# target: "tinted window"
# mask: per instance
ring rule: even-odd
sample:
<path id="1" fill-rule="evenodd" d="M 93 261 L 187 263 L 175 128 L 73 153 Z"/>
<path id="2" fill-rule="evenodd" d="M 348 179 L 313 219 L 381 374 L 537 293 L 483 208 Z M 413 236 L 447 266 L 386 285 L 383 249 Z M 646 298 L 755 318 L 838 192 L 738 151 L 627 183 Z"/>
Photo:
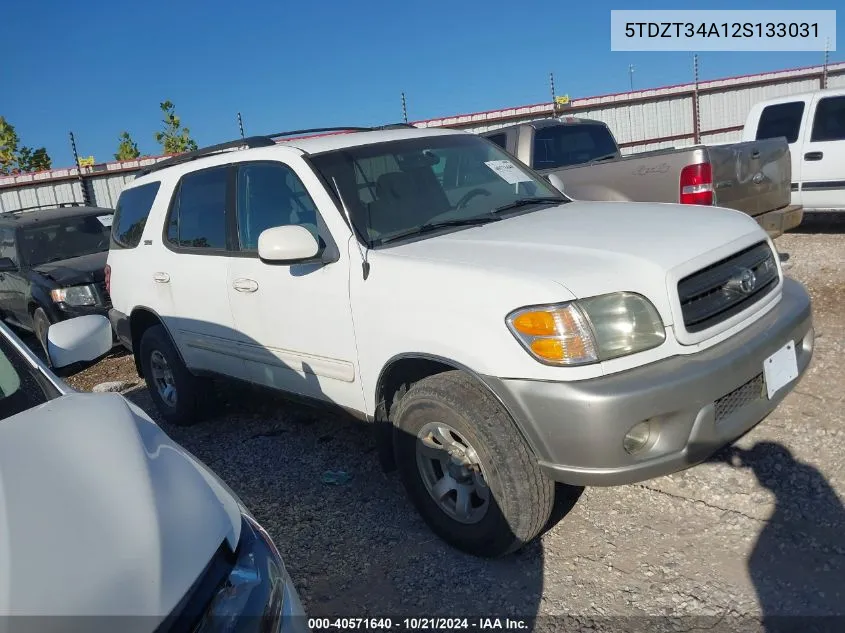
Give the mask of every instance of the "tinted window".
<path id="1" fill-rule="evenodd" d="M 183 248 L 197 248 L 226 249 L 226 196 L 228 167 L 224 166 L 196 172 L 187 175 L 182 178 L 171 208 L 168 224 L 168 241 Z"/>
<path id="2" fill-rule="evenodd" d="M 0 231 L 0 257 L 10 258 L 15 264 L 18 264 L 18 260 L 15 245 L 15 230 L 12 228 L 2 228 Z"/>
<path id="3" fill-rule="evenodd" d="M 92 215 L 69 217 L 47 223 L 38 223 L 20 230 L 19 247 L 21 257 L 32 267 L 47 263 L 60 261 L 106 251 L 108 250 L 113 217 L 111 213 L 98 215 Z"/>
<path id="4" fill-rule="evenodd" d="M 506 148 L 506 134 L 502 133 L 503 134 L 498 134 L 486 137 L 486 138 L 500 147 L 504 149 Z"/>
<path id="5" fill-rule="evenodd" d="M 237 209 L 239 245 L 242 250 L 257 250 L 258 237 L 265 229 L 285 225 L 302 225 L 318 237 L 316 207 L 306 190 L 303 184 L 290 167 L 279 163 L 255 163 L 242 165 L 239 169 L 237 181 Z"/>
<path id="6" fill-rule="evenodd" d="M 115 213 L 111 235 L 113 241 L 118 247 L 133 248 L 139 244 L 145 225 L 156 195 L 160 187 L 159 181 L 124 190 L 119 197 Z"/>
<path id="7" fill-rule="evenodd" d="M 818 102 L 816 109 L 812 131 L 811 141 L 833 141 L 845 139 L 845 96 L 838 97 L 830 97 L 822 99 Z"/>
<path id="8" fill-rule="evenodd" d="M 610 158 L 617 155 L 618 149 L 609 129 L 605 125 L 583 124 L 561 125 L 537 129 L 535 134 L 532 166 L 536 169 L 548 169 L 585 163 L 606 157 Z"/>
<path id="9" fill-rule="evenodd" d="M 757 140 L 786 137 L 788 143 L 793 143 L 797 140 L 804 109 L 804 102 L 791 102 L 766 106 L 761 113 L 756 136 Z"/>
<path id="10" fill-rule="evenodd" d="M 47 401 L 47 396 L 33 368 L 9 342 L 4 335 L 0 334 L 0 420 L 10 417 Z"/>

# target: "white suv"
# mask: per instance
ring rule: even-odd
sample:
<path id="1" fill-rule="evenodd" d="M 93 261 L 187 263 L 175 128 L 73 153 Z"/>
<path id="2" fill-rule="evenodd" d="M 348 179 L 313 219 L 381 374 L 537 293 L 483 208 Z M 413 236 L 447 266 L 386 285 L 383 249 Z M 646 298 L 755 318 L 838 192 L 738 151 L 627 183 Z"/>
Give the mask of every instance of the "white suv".
<path id="1" fill-rule="evenodd" d="M 538 536 L 550 517 L 556 482 L 580 486 L 625 484 L 673 472 L 701 461 L 760 422 L 792 388 L 811 360 L 813 339 L 810 299 L 801 284 L 784 277 L 773 243 L 755 221 L 743 213 L 721 208 L 621 202 L 576 202 L 488 140 L 463 132 L 390 126 L 292 137 L 252 137 L 179 156 L 150 167 L 124 190 L 117 205 L 107 270 L 114 331 L 135 352 L 136 364 L 164 418 L 177 425 L 198 421 L 206 398 L 205 376 L 222 375 L 338 406 L 375 425 L 384 464 L 397 466 L 411 499 L 434 531 L 455 546 L 478 555 L 497 556 L 514 550 Z"/>

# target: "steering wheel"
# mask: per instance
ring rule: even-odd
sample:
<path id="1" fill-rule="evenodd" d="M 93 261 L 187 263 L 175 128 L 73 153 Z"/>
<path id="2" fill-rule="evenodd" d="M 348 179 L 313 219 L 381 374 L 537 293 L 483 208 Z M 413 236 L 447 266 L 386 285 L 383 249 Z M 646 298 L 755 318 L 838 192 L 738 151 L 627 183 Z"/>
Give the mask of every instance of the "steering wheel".
<path id="1" fill-rule="evenodd" d="M 476 188 L 471 190 L 461 197 L 459 201 L 456 203 L 455 208 L 464 208 L 468 203 L 471 199 L 479 195 L 489 196 L 491 195 L 489 191 L 485 189 L 480 188 Z"/>

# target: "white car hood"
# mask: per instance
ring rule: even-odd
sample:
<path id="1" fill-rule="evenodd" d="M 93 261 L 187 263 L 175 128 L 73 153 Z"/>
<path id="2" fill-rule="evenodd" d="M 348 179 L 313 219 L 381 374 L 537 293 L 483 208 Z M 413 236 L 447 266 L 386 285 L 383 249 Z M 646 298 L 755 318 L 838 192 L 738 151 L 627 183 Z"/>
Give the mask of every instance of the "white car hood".
<path id="1" fill-rule="evenodd" d="M 406 244 L 387 250 L 391 255 L 484 268 L 490 271 L 499 270 L 556 281 L 577 298 L 624 290 L 639 292 L 654 302 L 667 324 L 672 322 L 666 281 L 669 272 L 691 261 L 701 268 L 744 246 L 767 238 L 755 220 L 743 213 L 727 209 L 675 204 L 612 202 L 573 202 Z"/>
<path id="2" fill-rule="evenodd" d="M 0 422 L 0 615 L 143 615 L 156 617 L 138 621 L 152 631 L 160 618 L 170 613 L 192 585 L 225 539 L 234 547 L 240 534 L 240 511 L 237 500 L 214 475 L 166 436 L 142 411 L 118 395 L 71 393 Z M 63 618 L 49 619 L 61 630 Z"/>

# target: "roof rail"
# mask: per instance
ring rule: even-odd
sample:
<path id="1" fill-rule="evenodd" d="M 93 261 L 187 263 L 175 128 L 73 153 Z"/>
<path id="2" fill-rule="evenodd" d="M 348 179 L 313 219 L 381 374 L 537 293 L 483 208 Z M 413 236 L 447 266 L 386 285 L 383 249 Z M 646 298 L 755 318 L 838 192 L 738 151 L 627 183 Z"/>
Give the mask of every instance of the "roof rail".
<path id="1" fill-rule="evenodd" d="M 82 203 L 76 202 L 63 202 L 59 203 L 54 203 L 31 206 L 1 212 L 5 215 L 42 209 L 50 209 L 70 207 L 78 207 L 83 206 Z"/>
<path id="2" fill-rule="evenodd" d="M 211 155 L 229 149 L 246 147 L 248 149 L 273 146 L 277 143 L 272 139 L 308 134 L 326 132 L 343 132 L 374 131 L 404 128 L 416 128 L 406 122 L 373 127 L 352 127 L 348 126 L 315 128 L 295 130 L 266 135 L 261 135 L 238 139 L 202 148 L 192 151 L 176 155 L 140 169 L 138 175 L 145 175 L 163 169 Z"/>

